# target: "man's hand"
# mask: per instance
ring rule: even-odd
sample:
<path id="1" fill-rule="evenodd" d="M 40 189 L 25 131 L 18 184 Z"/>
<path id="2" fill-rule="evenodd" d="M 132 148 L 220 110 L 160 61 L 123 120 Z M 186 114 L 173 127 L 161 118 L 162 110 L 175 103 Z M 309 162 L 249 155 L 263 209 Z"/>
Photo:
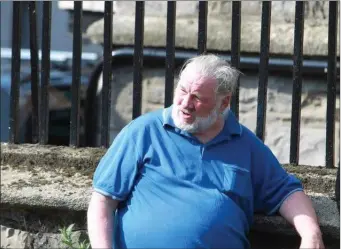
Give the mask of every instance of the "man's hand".
<path id="1" fill-rule="evenodd" d="M 300 249 L 323 249 L 325 248 L 324 245 L 321 235 L 314 235 L 316 236 L 302 237 L 301 242 Z"/>

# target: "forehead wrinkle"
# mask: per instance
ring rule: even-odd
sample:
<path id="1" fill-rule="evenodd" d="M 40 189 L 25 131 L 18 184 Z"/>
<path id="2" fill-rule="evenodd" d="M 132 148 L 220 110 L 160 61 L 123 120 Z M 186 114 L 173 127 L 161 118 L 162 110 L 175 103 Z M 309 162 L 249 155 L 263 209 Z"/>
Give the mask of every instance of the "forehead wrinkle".
<path id="1" fill-rule="evenodd" d="M 205 75 L 205 73 L 198 71 L 197 68 L 193 67 L 187 67 L 181 74 L 178 83 L 179 88 L 183 88 L 187 91 L 205 98 L 210 98 L 213 93 L 213 98 L 216 98 L 217 86 L 217 81 L 214 77 Z"/>
<path id="2" fill-rule="evenodd" d="M 199 72 L 192 73 L 193 71 L 194 70 L 187 69 L 182 73 L 179 81 L 179 85 L 184 87 L 184 86 L 189 84 L 192 85 L 201 86 L 209 84 L 212 82 L 216 84 L 216 79 L 212 78 L 214 77 L 206 76 Z"/>

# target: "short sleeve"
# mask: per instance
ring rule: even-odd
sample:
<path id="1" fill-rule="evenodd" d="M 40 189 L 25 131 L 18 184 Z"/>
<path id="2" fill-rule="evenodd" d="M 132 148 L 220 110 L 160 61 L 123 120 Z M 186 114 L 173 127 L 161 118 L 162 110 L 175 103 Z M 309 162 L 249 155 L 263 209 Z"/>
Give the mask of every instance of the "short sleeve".
<path id="1" fill-rule="evenodd" d="M 136 148 L 135 138 L 130 129 L 130 125 L 126 125 L 116 137 L 112 144 L 100 161 L 98 166 L 95 171 L 93 181 L 93 187 L 95 191 L 112 198 L 116 200 L 125 200 L 132 190 L 136 175 L 137 175 L 139 162 L 139 154 Z"/>
<path id="2" fill-rule="evenodd" d="M 261 142 L 260 141 L 253 154 L 253 161 L 252 178 L 254 189 L 254 206 L 255 212 L 261 212 L 270 215 L 276 213 L 279 209 L 281 205 L 288 196 L 297 191 L 303 191 L 302 183 L 293 175 L 286 172 L 268 147 Z"/>

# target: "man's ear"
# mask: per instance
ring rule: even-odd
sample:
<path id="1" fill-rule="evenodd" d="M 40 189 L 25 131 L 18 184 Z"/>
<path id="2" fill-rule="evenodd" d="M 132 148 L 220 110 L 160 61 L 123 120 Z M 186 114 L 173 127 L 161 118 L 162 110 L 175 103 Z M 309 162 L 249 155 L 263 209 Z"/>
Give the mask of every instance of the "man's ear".
<path id="1" fill-rule="evenodd" d="M 223 96 L 219 110 L 221 111 L 219 112 L 223 112 L 226 108 L 230 106 L 231 99 L 232 95 L 230 94 L 226 94 L 228 95 Z"/>

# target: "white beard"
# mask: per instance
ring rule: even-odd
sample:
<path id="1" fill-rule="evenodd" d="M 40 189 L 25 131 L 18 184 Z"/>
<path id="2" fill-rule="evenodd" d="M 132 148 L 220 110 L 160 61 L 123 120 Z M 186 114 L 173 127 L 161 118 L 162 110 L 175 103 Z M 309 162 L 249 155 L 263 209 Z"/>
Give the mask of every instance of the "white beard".
<path id="1" fill-rule="evenodd" d="M 174 104 L 173 106 L 172 113 L 172 117 L 174 121 L 175 126 L 182 130 L 183 130 L 190 133 L 194 133 L 203 131 L 207 129 L 214 124 L 217 120 L 220 114 L 219 113 L 218 107 L 215 107 L 210 113 L 207 117 L 197 117 L 196 115 L 194 122 L 190 124 L 181 121 L 180 114 L 181 116 L 179 106 Z"/>

